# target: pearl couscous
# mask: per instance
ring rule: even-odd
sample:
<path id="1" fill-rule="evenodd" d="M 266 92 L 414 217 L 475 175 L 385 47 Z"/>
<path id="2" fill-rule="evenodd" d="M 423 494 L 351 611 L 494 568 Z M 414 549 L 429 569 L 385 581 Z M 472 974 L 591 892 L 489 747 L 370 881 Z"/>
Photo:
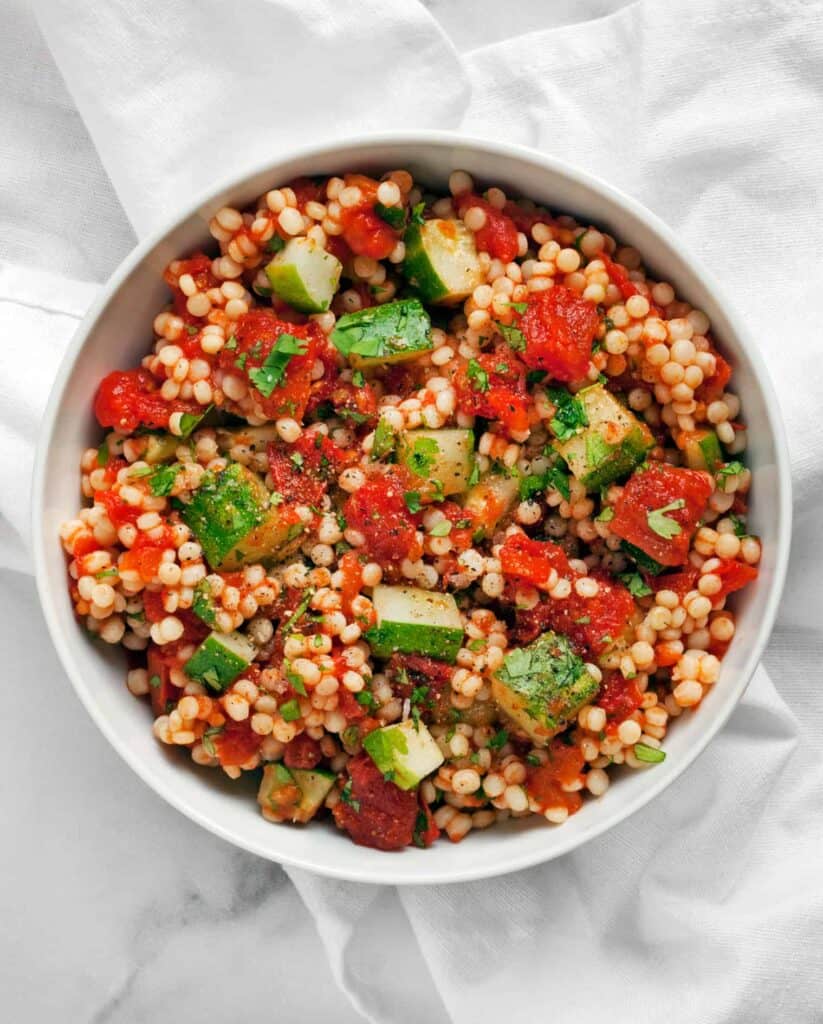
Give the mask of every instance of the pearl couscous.
<path id="1" fill-rule="evenodd" d="M 402 169 L 376 180 L 357 174 L 294 182 L 267 192 L 250 210 L 220 208 L 209 223 L 214 248 L 171 262 L 165 273 L 172 300 L 154 319 L 152 344 L 139 366 L 107 375 L 93 404 L 105 438 L 80 459 L 85 507 L 61 528 L 75 613 L 91 634 L 127 650 L 126 684 L 135 697 L 149 698 L 157 741 L 186 748 L 195 762 L 230 775 L 259 772 L 261 813 L 272 822 L 304 822 L 327 814 L 357 842 L 382 849 L 430 845 L 442 832 L 453 841 L 510 817 L 538 815 L 557 825 L 608 789 L 614 764 L 644 770 L 662 761 L 669 720 L 697 707 L 715 684 L 736 626 L 729 595 L 756 578 L 761 544 L 747 529 L 746 428 L 708 317 L 647 272 L 639 253 L 599 230 L 453 172 L 447 194 L 431 194 Z"/>

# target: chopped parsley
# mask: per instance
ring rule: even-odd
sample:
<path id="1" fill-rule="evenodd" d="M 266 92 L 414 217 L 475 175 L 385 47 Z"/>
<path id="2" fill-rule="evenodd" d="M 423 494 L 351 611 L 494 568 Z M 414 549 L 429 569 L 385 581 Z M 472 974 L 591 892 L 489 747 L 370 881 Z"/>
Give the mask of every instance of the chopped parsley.
<path id="1" fill-rule="evenodd" d="M 355 387 L 359 388 L 363 388 L 365 385 L 365 379 L 363 374 L 361 370 L 356 370 L 352 375 L 352 383 Z"/>
<path id="2" fill-rule="evenodd" d="M 277 339 L 274 345 L 267 355 L 261 367 L 250 370 L 248 374 L 249 380 L 265 398 L 269 398 L 273 392 L 282 382 L 289 363 L 295 355 L 304 355 L 306 351 L 306 342 L 288 333 L 283 333 Z"/>
<path id="3" fill-rule="evenodd" d="M 473 358 L 469 360 L 467 367 L 467 376 L 474 390 L 482 392 L 487 392 L 490 386 L 488 373 L 483 369 L 477 360 Z"/>
<path id="4" fill-rule="evenodd" d="M 670 518 L 666 513 L 685 508 L 686 502 L 681 497 L 658 509 L 650 510 L 646 515 L 648 525 L 651 530 L 659 536 L 667 540 L 674 538 L 682 533 L 682 527 L 678 522 Z"/>
<path id="5" fill-rule="evenodd" d="M 355 700 L 362 706 L 371 711 L 375 710 L 380 706 L 378 702 L 371 691 L 365 689 L 355 694 Z"/>
<path id="6" fill-rule="evenodd" d="M 534 767 L 540 767 L 542 763 L 541 759 L 537 755 L 529 753 L 531 754 L 526 755 L 526 760 L 528 764 Z"/>
<path id="7" fill-rule="evenodd" d="M 526 340 L 524 334 L 518 327 L 501 323 L 497 323 L 497 328 L 499 332 L 512 349 L 516 351 L 524 351 L 526 347 Z M 521 306 L 526 304 L 517 304 Z"/>
<path id="8" fill-rule="evenodd" d="M 600 513 L 596 517 L 596 521 L 608 523 L 614 518 L 614 509 L 609 506 L 602 508 Z"/>
<path id="9" fill-rule="evenodd" d="M 412 209 L 410 217 L 410 223 L 419 225 L 424 223 L 424 219 L 423 215 L 425 208 L 425 202 L 421 201 L 415 205 Z"/>
<path id="10" fill-rule="evenodd" d="M 468 643 L 468 649 L 473 653 L 477 653 L 483 650 L 485 646 L 486 642 L 483 638 L 477 638 Z"/>
<path id="11" fill-rule="evenodd" d="M 162 682 L 160 676 L 154 673 L 149 680 L 149 684 L 151 688 L 156 689 L 160 687 Z"/>
<path id="12" fill-rule="evenodd" d="M 501 729 L 489 740 L 487 745 L 490 749 L 497 750 L 501 749 L 508 741 L 509 735 L 507 731 L 503 729 Z"/>
<path id="13" fill-rule="evenodd" d="M 360 802 L 352 797 L 352 782 L 350 778 L 341 791 L 340 794 L 341 801 L 349 806 L 357 813 L 360 811 Z"/>
<path id="14" fill-rule="evenodd" d="M 522 314 L 526 312 L 528 306 L 528 302 L 510 302 L 506 304 L 511 308 L 515 310 L 518 314 Z"/>
<path id="15" fill-rule="evenodd" d="M 110 457 L 110 453 L 107 441 L 103 441 L 97 450 L 96 462 L 98 466 L 103 467 L 107 466 Z"/>
<path id="16" fill-rule="evenodd" d="M 118 576 L 118 571 L 116 567 L 112 567 L 96 573 L 95 576 L 96 579 L 101 580 L 110 578 Z"/>
<path id="17" fill-rule="evenodd" d="M 532 500 L 533 496 L 541 494 L 548 488 L 557 490 L 566 500 L 570 500 L 570 490 L 569 475 L 562 463 L 557 462 L 542 474 L 534 474 L 521 478 L 519 484 L 519 492 L 520 500 L 525 501 Z"/>
<path id="18" fill-rule="evenodd" d="M 422 507 L 420 500 L 420 492 L 416 491 L 409 491 L 404 493 L 404 499 L 407 509 L 414 514 L 420 511 Z"/>
<path id="19" fill-rule="evenodd" d="M 422 810 L 417 812 L 413 833 L 413 844 L 420 848 L 425 848 L 426 844 L 423 838 L 429 827 L 429 822 L 427 814 Z"/>
<path id="20" fill-rule="evenodd" d="M 582 401 L 564 388 L 548 388 L 548 397 L 555 406 L 555 415 L 548 425 L 560 442 L 568 440 L 590 424 Z"/>
<path id="21" fill-rule="evenodd" d="M 296 693 L 302 696 L 306 696 L 307 692 L 305 686 L 302 676 L 293 669 L 290 661 L 286 659 L 283 664 L 283 671 L 285 677 Z"/>
<path id="22" fill-rule="evenodd" d="M 294 452 L 289 456 L 290 460 L 296 469 L 300 470 L 304 464 L 304 456 L 299 452 Z"/>
<path id="23" fill-rule="evenodd" d="M 404 227 L 406 219 L 406 212 L 403 206 L 387 206 L 377 201 L 374 206 L 374 211 L 383 221 L 396 230 L 400 230 Z"/>
<path id="24" fill-rule="evenodd" d="M 214 743 L 214 737 L 221 734 L 224 730 L 224 726 L 210 727 L 204 732 L 202 740 L 202 745 L 208 754 L 213 757 L 217 756 L 217 752 Z"/>
<path id="25" fill-rule="evenodd" d="M 393 429 L 385 418 L 381 418 L 378 422 L 377 426 L 375 430 L 371 452 L 371 459 L 376 460 L 384 457 L 394 450 L 396 439 L 395 434 Z"/>
<path id="26" fill-rule="evenodd" d="M 725 481 L 728 477 L 740 475 L 746 468 L 739 460 L 734 460 L 721 468 L 716 472 L 715 477 L 717 481 Z"/>
<path id="27" fill-rule="evenodd" d="M 315 592 L 314 588 L 308 588 L 293 612 L 285 623 L 282 628 L 283 635 L 286 636 L 293 631 L 298 621 L 301 619 L 308 609 Z"/>
<path id="28" fill-rule="evenodd" d="M 279 235 L 275 234 L 266 244 L 266 250 L 271 253 L 277 253 L 285 247 L 285 242 Z"/>
<path id="29" fill-rule="evenodd" d="M 735 536 L 741 539 L 748 536 L 745 518 L 736 514 L 732 513 L 729 517 L 732 523 Z"/>
<path id="30" fill-rule="evenodd" d="M 419 476 L 427 476 L 429 472 L 434 466 L 437 457 L 440 453 L 440 448 L 437 441 L 433 438 L 427 437 L 417 437 L 407 457 L 407 463 L 412 472 Z"/>
<path id="31" fill-rule="evenodd" d="M 653 591 L 646 583 L 640 573 L 636 572 L 626 572 L 618 574 L 618 578 L 627 588 L 632 596 L 637 598 L 651 595 Z"/>
<path id="32" fill-rule="evenodd" d="M 191 433 L 201 422 L 213 407 L 210 405 L 205 409 L 203 413 L 195 414 L 189 413 L 185 413 L 181 416 L 179 426 L 181 437 L 188 437 Z"/>
<path id="33" fill-rule="evenodd" d="M 279 711 L 284 721 L 289 722 L 299 719 L 301 714 L 299 702 L 294 698 L 280 706 Z"/>
<path id="34" fill-rule="evenodd" d="M 168 496 L 172 490 L 180 468 L 178 464 L 173 465 L 162 465 L 153 470 L 149 477 L 148 481 L 151 492 L 154 496 L 163 497 Z"/>
<path id="35" fill-rule="evenodd" d="M 231 335 L 226 342 L 224 346 L 225 349 L 231 351 L 236 350 L 238 344 L 237 339 L 235 335 Z"/>

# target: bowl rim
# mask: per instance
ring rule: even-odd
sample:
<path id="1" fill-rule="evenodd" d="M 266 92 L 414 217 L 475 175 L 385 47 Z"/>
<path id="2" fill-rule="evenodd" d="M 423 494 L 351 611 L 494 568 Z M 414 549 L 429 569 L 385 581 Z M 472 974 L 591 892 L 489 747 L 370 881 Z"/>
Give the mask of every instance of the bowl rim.
<path id="1" fill-rule="evenodd" d="M 682 775 L 725 725 L 751 680 L 774 624 L 788 566 L 792 517 L 792 488 L 787 440 L 778 399 L 760 349 L 714 277 L 661 218 L 623 191 L 595 175 L 531 147 L 448 130 L 421 129 L 372 132 L 286 150 L 237 173 L 224 175 L 149 233 L 119 264 L 78 326 L 62 358 L 50 392 L 39 433 L 31 488 L 32 544 L 37 592 L 49 633 L 61 663 L 86 711 L 117 753 L 147 786 L 185 816 L 233 845 L 272 861 L 340 880 L 375 883 L 367 868 L 359 871 L 338 867 L 331 858 L 284 855 L 237 835 L 218 820 L 191 806 L 176 790 L 120 742 L 86 683 L 72 652 L 76 642 L 60 628 L 53 590 L 48 586 L 47 543 L 44 532 L 47 457 L 65 390 L 80 354 L 103 313 L 123 283 L 156 245 L 220 196 L 243 187 L 244 183 L 265 173 L 277 178 L 278 168 L 293 161 L 331 159 L 344 150 L 401 144 L 425 147 L 472 147 L 499 157 L 510 157 L 578 182 L 612 204 L 625 210 L 677 252 L 683 262 L 722 308 L 732 332 L 745 351 L 764 402 L 768 426 L 775 448 L 778 491 L 776 544 L 773 579 L 762 616 L 733 690 L 728 694 L 726 706 L 718 712 L 692 746 L 679 758 L 676 770 L 656 780 L 650 776 L 648 787 L 587 829 L 564 840 L 562 833 L 551 846 L 518 854 L 512 837 L 512 856 L 501 863 L 482 864 L 463 870 L 422 869 L 381 871 L 378 884 L 444 884 L 503 875 L 555 859 L 591 841 L 639 811 Z"/>

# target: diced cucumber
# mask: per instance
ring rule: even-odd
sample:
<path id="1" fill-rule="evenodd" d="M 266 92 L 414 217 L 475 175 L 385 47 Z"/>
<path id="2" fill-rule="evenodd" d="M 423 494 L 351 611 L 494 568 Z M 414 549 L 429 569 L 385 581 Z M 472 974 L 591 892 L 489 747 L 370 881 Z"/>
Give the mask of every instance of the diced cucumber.
<path id="1" fill-rule="evenodd" d="M 499 706 L 535 743 L 544 744 L 566 727 L 582 706 L 594 698 L 600 688 L 597 680 L 588 672 L 582 659 L 573 650 L 567 638 L 549 630 L 528 646 L 510 650 L 492 680 L 492 696 Z"/>
<path id="2" fill-rule="evenodd" d="M 204 640 L 184 666 L 184 671 L 189 677 L 206 685 L 213 690 L 221 693 L 253 662 L 258 650 L 251 640 L 242 634 L 236 632 L 225 634 L 213 632 Z"/>
<path id="3" fill-rule="evenodd" d="M 218 428 L 215 433 L 218 449 L 224 453 L 230 452 L 233 447 L 240 445 L 246 447 L 256 453 L 266 453 L 269 442 L 277 442 L 281 440 L 274 424 L 260 426 L 244 426 Z"/>
<path id="4" fill-rule="evenodd" d="M 207 626 L 214 627 L 216 623 L 216 615 L 217 609 L 215 600 L 212 594 L 211 587 L 207 579 L 202 579 L 197 584 L 194 590 L 194 595 L 192 605 L 192 610 Z"/>
<path id="5" fill-rule="evenodd" d="M 589 425 L 566 441 L 554 441 L 554 448 L 565 460 L 572 474 L 590 491 L 598 490 L 630 472 L 640 462 L 655 442 L 650 430 L 601 385 L 595 385 L 578 393 L 577 397 L 582 401 Z"/>
<path id="6" fill-rule="evenodd" d="M 454 664 L 461 645 L 464 631 L 462 619 L 455 600 L 451 594 L 428 591 L 410 586 L 390 586 L 381 584 L 374 588 L 372 600 L 377 616 L 377 624 L 364 635 L 376 657 L 388 659 L 394 652 L 422 654 Z"/>
<path id="7" fill-rule="evenodd" d="M 289 769 L 281 763 L 272 763 L 265 766 L 258 794 L 258 801 L 270 820 L 306 823 L 315 816 L 334 784 L 336 776 L 332 773 L 323 770 Z"/>
<path id="8" fill-rule="evenodd" d="M 333 344 L 357 369 L 403 362 L 419 357 L 422 353 L 432 351 L 433 343 L 430 337 L 430 317 L 418 299 L 405 299 L 367 308 L 341 317 L 337 321 L 330 337 Z"/>
<path id="9" fill-rule="evenodd" d="M 277 508 L 271 508 L 269 494 L 260 478 L 239 463 L 232 463 L 222 472 L 210 475 L 181 510 L 181 517 L 191 530 L 202 547 L 207 561 L 215 570 L 232 571 L 254 562 L 269 561 L 284 557 L 295 547 L 304 528 L 301 522 L 293 521 Z"/>
<path id="10" fill-rule="evenodd" d="M 150 465 L 156 465 L 173 460 L 178 446 L 182 443 L 181 438 L 168 433 L 148 434 L 146 447 L 141 458 Z"/>
<path id="11" fill-rule="evenodd" d="M 343 264 L 333 255 L 324 249 L 312 238 L 300 237 L 291 239 L 266 267 L 266 272 L 273 289 L 280 298 L 298 311 L 306 313 L 319 313 L 327 311 L 338 287 Z"/>
<path id="12" fill-rule="evenodd" d="M 292 819 L 296 822 L 307 822 L 312 819 L 322 805 L 333 786 L 336 778 L 334 773 L 315 768 L 311 770 L 291 768 L 292 775 L 301 792 L 301 799 Z"/>
<path id="13" fill-rule="evenodd" d="M 371 731 L 363 741 L 363 747 L 370 756 L 379 770 L 401 789 L 409 790 L 414 788 L 443 763 L 444 757 L 438 745 L 424 724 L 411 719 Z"/>
<path id="14" fill-rule="evenodd" d="M 477 519 L 482 535 L 488 536 L 513 508 L 518 497 L 520 481 L 520 474 L 510 475 L 491 474 L 481 480 L 470 489 L 462 506 Z"/>
<path id="15" fill-rule="evenodd" d="M 723 462 L 724 458 L 717 435 L 714 431 L 706 429 L 700 429 L 693 431 L 683 432 L 678 439 L 678 446 L 683 450 L 687 467 L 696 470 L 706 470 L 712 473 Z"/>
<path id="16" fill-rule="evenodd" d="M 472 431 L 467 429 L 416 429 L 403 433 L 399 448 L 399 459 L 421 482 L 420 487 L 421 495 L 440 499 L 445 496 L 461 493 L 466 490 L 474 465 L 474 436 Z"/>
<path id="17" fill-rule="evenodd" d="M 402 271 L 412 285 L 426 302 L 446 304 L 456 303 L 471 295 L 475 288 L 483 282 L 483 275 L 478 257 L 473 233 L 459 220 L 432 219 L 421 223 L 413 223 L 407 228 L 404 238 L 406 251 Z"/>
<path id="18" fill-rule="evenodd" d="M 300 805 L 302 798 L 302 792 L 289 769 L 280 763 L 269 763 L 264 768 L 257 799 L 267 818 L 276 821 L 292 820 Z"/>

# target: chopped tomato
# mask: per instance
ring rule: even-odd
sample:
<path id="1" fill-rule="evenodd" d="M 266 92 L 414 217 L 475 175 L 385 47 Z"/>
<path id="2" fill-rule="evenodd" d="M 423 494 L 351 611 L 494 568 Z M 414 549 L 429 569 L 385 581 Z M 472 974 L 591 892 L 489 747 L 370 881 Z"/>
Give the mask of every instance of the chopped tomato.
<path id="1" fill-rule="evenodd" d="M 136 571 L 143 582 L 149 583 L 156 577 L 162 559 L 163 551 L 168 548 L 173 548 L 173 537 L 169 528 L 165 528 L 160 538 L 152 538 L 143 533 L 138 533 L 135 543 L 120 556 L 119 565 L 120 570 Z"/>
<path id="2" fill-rule="evenodd" d="M 306 734 L 302 733 L 286 744 L 283 756 L 284 763 L 290 768 L 305 769 L 309 770 L 315 768 L 322 759 L 322 753 L 319 742 Z"/>
<path id="3" fill-rule="evenodd" d="M 692 535 L 706 507 L 712 488 L 708 475 L 699 471 L 675 467 L 661 463 L 654 463 L 647 470 L 635 472 L 625 486 L 615 508 L 615 514 L 610 523 L 611 532 L 639 548 L 656 561 L 668 567 L 686 563 Z"/>
<path id="4" fill-rule="evenodd" d="M 343 584 L 341 590 L 341 599 L 343 612 L 350 618 L 352 611 L 352 602 L 359 594 L 362 588 L 362 566 L 359 555 L 353 550 L 345 553 L 340 559 L 338 565 L 343 577 Z"/>
<path id="5" fill-rule="evenodd" d="M 301 420 L 306 409 L 310 394 L 312 369 L 317 355 L 324 343 L 324 337 L 315 323 L 300 325 L 283 321 L 277 318 L 273 311 L 260 308 L 251 310 L 240 318 L 234 331 L 237 347 L 231 350 L 224 348 L 219 355 L 220 366 L 234 374 L 242 374 L 264 413 L 270 419 L 286 416 Z M 285 333 L 305 343 L 304 351 L 289 358 L 278 384 L 269 392 L 268 386 L 260 392 L 261 379 L 257 372 L 264 364 L 280 338 Z"/>
<path id="6" fill-rule="evenodd" d="M 118 528 L 126 524 L 134 524 L 144 511 L 141 507 L 126 504 L 116 492 L 110 490 L 95 492 L 94 498 L 95 502 L 101 504 L 105 507 L 107 516 L 113 525 Z"/>
<path id="7" fill-rule="evenodd" d="M 715 357 L 716 364 L 714 373 L 709 377 L 705 378 L 695 392 L 695 400 L 707 403 L 721 399 L 732 373 L 732 367 L 713 346 L 709 349 Z"/>
<path id="8" fill-rule="evenodd" d="M 346 796 L 338 801 L 332 809 L 337 826 L 347 830 L 356 844 L 383 850 L 399 849 L 412 843 L 419 806 L 416 792 L 403 790 L 385 779 L 368 754 L 362 753 L 348 761 L 347 769 L 351 785 L 347 784 Z"/>
<path id="9" fill-rule="evenodd" d="M 160 622 L 167 614 L 163 605 L 163 596 L 161 591 L 152 591 L 145 589 L 142 594 L 144 611 L 146 620 L 151 623 Z"/>
<path id="10" fill-rule="evenodd" d="M 526 310 L 520 319 L 519 326 L 526 338 L 526 348 L 521 358 L 531 368 L 547 371 L 554 379 L 567 382 L 578 380 L 586 376 L 589 365 L 592 346 L 599 322 L 596 305 L 562 285 L 556 285 L 551 289 L 530 293 Z"/>
<path id="11" fill-rule="evenodd" d="M 619 289 L 624 300 L 640 293 L 636 285 L 631 281 L 627 270 L 619 264 L 615 263 L 607 253 L 604 251 L 597 254 L 596 258 L 601 260 L 604 264 L 610 279 Z"/>
<path id="12" fill-rule="evenodd" d="M 94 403 L 94 413 L 101 426 L 113 428 L 123 433 L 133 433 L 139 426 L 167 429 L 170 416 L 174 411 L 199 415 L 204 409 L 197 402 L 178 399 L 169 401 L 162 397 L 159 383 L 146 368 L 139 368 L 126 371 L 114 371 L 102 379 Z"/>
<path id="13" fill-rule="evenodd" d="M 528 409 L 530 400 L 526 386 L 526 370 L 522 363 L 504 346 L 494 352 L 483 354 L 465 364 L 457 373 L 455 379 L 458 408 L 464 413 L 499 421 L 508 431 L 517 433 L 527 430 L 529 425 Z"/>
<path id="14" fill-rule="evenodd" d="M 504 576 L 516 577 L 542 588 L 546 589 L 550 570 L 554 569 L 561 577 L 570 577 L 572 573 L 567 556 L 562 548 L 550 541 L 538 541 L 518 533 L 507 537 L 500 551 L 499 557 Z"/>
<path id="15" fill-rule="evenodd" d="M 474 207 L 482 209 L 486 215 L 486 224 L 475 232 L 475 240 L 478 250 L 486 252 L 505 263 L 513 261 L 518 256 L 518 229 L 511 216 L 475 194 L 467 192 L 454 197 L 454 203 L 459 214 L 462 218 L 468 209 Z"/>
<path id="16" fill-rule="evenodd" d="M 424 718 L 438 721 L 445 720 L 452 708 L 451 699 L 451 679 L 454 672 L 454 667 L 444 662 L 422 655 L 411 655 L 396 653 L 390 659 L 386 670 L 395 696 L 403 700 L 412 698 L 416 691 L 417 698 L 415 704 Z"/>
<path id="17" fill-rule="evenodd" d="M 358 702 L 354 694 L 342 686 L 337 690 L 338 704 L 337 709 L 342 713 L 348 722 L 358 722 L 366 717 L 366 708 Z"/>
<path id="18" fill-rule="evenodd" d="M 548 748 L 549 760 L 547 764 L 527 769 L 526 789 L 530 798 L 537 802 L 541 813 L 551 807 L 563 807 L 571 814 L 575 813 L 583 803 L 579 792 L 567 792 L 561 787 L 573 783 L 579 776 L 585 763 L 584 758 L 578 747 L 566 745 L 563 741 L 555 739 Z"/>
<path id="19" fill-rule="evenodd" d="M 604 673 L 599 693 L 596 700 L 596 704 L 605 710 L 609 723 L 616 725 L 623 721 L 631 715 L 640 707 L 642 700 L 642 694 L 633 679 L 627 679 L 618 671 Z"/>
<path id="20" fill-rule="evenodd" d="M 276 442 L 270 442 L 267 451 L 274 493 L 280 495 L 284 502 L 315 506 L 319 503 L 326 489 L 326 482 L 318 476 L 313 466 L 305 464 L 304 457 L 300 451 L 289 452 Z"/>
<path id="21" fill-rule="evenodd" d="M 394 229 L 375 212 L 374 207 L 377 197 L 378 182 L 363 175 L 346 175 L 345 179 L 346 187 L 359 187 L 361 194 L 361 201 L 356 207 L 342 207 L 340 219 L 343 225 L 342 237 L 355 255 L 362 255 L 378 260 L 387 258 L 401 237 L 401 233 Z"/>
<path id="22" fill-rule="evenodd" d="M 151 703 L 153 712 L 157 716 L 168 713 L 182 695 L 182 691 L 171 682 L 171 670 L 176 664 L 176 656 L 164 648 L 150 642 L 147 651 L 147 671 L 149 679 Z"/>
<path id="23" fill-rule="evenodd" d="M 326 250 L 336 257 L 344 266 L 352 260 L 353 256 L 352 250 L 341 236 L 337 235 L 328 236 L 325 244 Z"/>
<path id="24" fill-rule="evenodd" d="M 551 218 L 548 213 L 526 208 L 512 201 L 507 201 L 502 212 L 507 215 L 514 223 L 518 231 L 524 233 L 530 240 L 532 228 L 538 223 L 551 224 Z"/>
<path id="25" fill-rule="evenodd" d="M 404 496 L 408 485 L 400 473 L 395 472 L 374 476 L 348 498 L 343 507 L 343 514 L 348 526 L 362 533 L 365 538 L 364 552 L 382 565 L 399 563 L 406 558 L 417 560 L 422 552 L 416 533 L 419 517 L 409 512 Z"/>
<path id="26" fill-rule="evenodd" d="M 633 597 L 624 586 L 611 578 L 608 573 L 596 571 L 589 574 L 588 578 L 596 580 L 599 586 L 598 594 L 591 598 L 581 597 L 573 588 L 569 597 L 563 600 L 548 599 L 544 604 L 548 611 L 547 624 L 560 633 L 567 636 L 579 647 L 595 656 L 599 656 L 614 645 L 616 641 L 627 634 L 634 638 L 634 627 L 637 616 L 637 606 Z"/>
<path id="27" fill-rule="evenodd" d="M 718 594 L 713 595 L 713 599 L 717 600 L 744 587 L 757 578 L 759 572 L 755 567 L 733 559 L 721 559 L 720 565 L 711 570 L 712 574 L 720 577 L 722 581 L 722 587 Z"/>
<path id="28" fill-rule="evenodd" d="M 453 551 L 461 552 L 466 550 L 473 545 L 473 537 L 476 530 L 482 525 L 472 512 L 449 500 L 438 505 L 438 509 L 452 524 L 452 529 L 448 535 Z"/>
<path id="29" fill-rule="evenodd" d="M 377 400 L 374 390 L 370 384 L 366 382 L 359 386 L 346 382 L 338 382 L 330 391 L 328 399 L 336 415 L 342 417 L 347 425 L 355 429 L 364 424 L 371 428 L 376 424 L 377 416 Z"/>
<path id="30" fill-rule="evenodd" d="M 690 566 L 676 573 L 668 573 L 651 577 L 647 581 L 655 592 L 662 590 L 671 590 L 681 598 L 691 590 L 695 589 L 699 572 L 696 567 Z"/>
<path id="31" fill-rule="evenodd" d="M 213 740 L 219 762 L 223 766 L 242 766 L 251 760 L 259 750 L 262 743 L 263 737 L 254 732 L 251 727 L 250 719 L 238 722 L 228 718 L 221 732 L 214 736 Z"/>
<path id="32" fill-rule="evenodd" d="M 325 192 L 325 184 L 320 180 L 316 180 L 306 177 L 300 177 L 290 181 L 287 187 L 291 188 L 295 195 L 298 209 L 303 213 L 308 202 L 322 202 Z"/>
<path id="33" fill-rule="evenodd" d="M 73 542 L 72 553 L 75 558 L 82 558 L 87 555 L 102 548 L 102 546 L 96 539 L 92 533 L 87 534 L 79 537 Z"/>

